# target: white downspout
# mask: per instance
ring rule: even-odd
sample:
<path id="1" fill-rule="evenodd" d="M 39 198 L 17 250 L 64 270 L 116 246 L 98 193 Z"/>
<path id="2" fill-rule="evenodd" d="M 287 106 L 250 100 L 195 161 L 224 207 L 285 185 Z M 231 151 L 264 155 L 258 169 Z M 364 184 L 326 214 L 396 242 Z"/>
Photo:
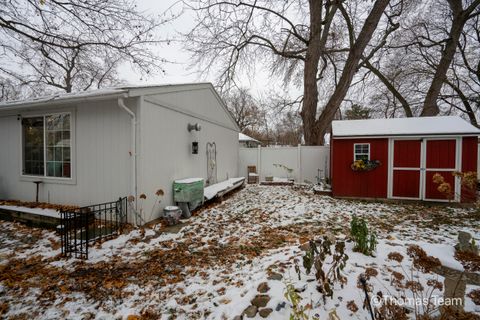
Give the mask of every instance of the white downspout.
<path id="1" fill-rule="evenodd" d="M 132 195 L 136 198 L 137 185 L 136 172 L 137 163 L 136 142 L 136 117 L 135 113 L 130 110 L 125 104 L 123 96 L 118 99 L 118 106 L 128 113 L 131 119 L 131 136 L 132 140 L 131 144 L 132 168 L 132 182 L 131 191 Z"/>

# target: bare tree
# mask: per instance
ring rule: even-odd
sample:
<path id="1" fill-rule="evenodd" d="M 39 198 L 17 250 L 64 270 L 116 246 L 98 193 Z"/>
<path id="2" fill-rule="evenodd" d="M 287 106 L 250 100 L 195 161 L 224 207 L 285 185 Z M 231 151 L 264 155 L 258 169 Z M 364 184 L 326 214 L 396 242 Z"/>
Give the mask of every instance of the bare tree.
<path id="1" fill-rule="evenodd" d="M 128 0 L 111 1 L 99 0 L 88 1 L 76 0 L 59 1 L 55 0 L 41 1 L 22 0 L 24 1 L 6 1 L 0 8 L 0 35 L 2 39 L 0 46 L 2 48 L 0 73 L 24 85 L 37 84 L 68 92 L 114 84 L 117 80 L 116 70 L 120 63 L 128 63 L 142 74 L 148 74 L 153 71 L 161 70 L 161 66 L 164 60 L 157 57 L 152 46 L 162 42 L 157 35 L 160 27 L 176 16 L 151 17 L 139 11 L 134 1 Z"/>
<path id="2" fill-rule="evenodd" d="M 302 127 L 302 119 L 298 113 L 289 111 L 284 114 L 279 120 L 275 127 L 275 134 L 274 138 L 275 144 L 283 145 L 296 146 L 302 143 L 303 130 Z"/>
<path id="3" fill-rule="evenodd" d="M 374 53 L 365 56 L 361 65 L 364 69 L 359 74 L 357 84 L 370 88 L 370 94 L 366 95 L 365 101 L 372 104 L 376 116 L 392 117 L 401 116 L 418 116 L 422 114 L 427 96 L 439 72 L 438 68 L 448 40 L 452 22 L 454 18 L 448 2 L 444 0 L 429 0 L 420 2 L 404 2 L 403 16 L 399 25 L 391 24 L 391 28 L 384 33 L 390 35 L 383 45 L 370 51 Z M 457 49 L 449 65 L 436 100 L 437 107 L 442 114 L 464 114 L 473 125 L 477 125 L 477 109 L 476 98 L 480 90 L 480 86 L 478 74 L 480 58 L 478 54 L 480 49 L 479 16 L 474 11 L 466 21 L 457 44 Z M 471 1 L 466 5 L 473 5 Z"/>
<path id="4" fill-rule="evenodd" d="M 347 93 L 353 78 L 356 73 L 364 51 L 376 30 L 380 20 L 390 1 L 386 0 L 376 0 L 372 7 L 362 7 L 366 15 L 356 14 L 356 4 L 342 1 L 317 0 L 285 2 L 269 1 L 243 1 L 191 0 L 190 4 L 198 13 L 197 24 L 187 37 L 188 48 L 192 51 L 195 64 L 200 65 L 207 71 L 211 71 L 217 66 L 222 66 L 218 76 L 220 84 L 224 85 L 231 81 L 235 81 L 238 70 L 249 73 L 255 71 L 255 61 L 267 63 L 270 67 L 273 74 L 282 74 L 286 83 L 294 82 L 303 84 L 303 97 L 301 114 L 306 145 L 322 145 L 324 134 L 328 131 L 331 122 Z M 352 20 L 353 35 L 349 37 L 344 34 L 346 19 Z M 319 117 L 319 88 L 328 94 L 326 101 L 322 93 L 323 106 Z M 346 8 L 345 3 L 353 7 Z"/>
<path id="5" fill-rule="evenodd" d="M 440 110 L 438 106 L 437 101 L 439 95 L 442 87 L 446 79 L 448 70 L 454 57 L 456 51 L 459 44 L 459 40 L 463 29 L 468 20 L 477 16 L 480 14 L 480 10 L 474 12 L 480 5 L 480 0 L 471 1 L 464 10 L 462 1 L 458 0 L 446 0 L 448 3 L 451 10 L 452 20 L 450 30 L 449 32 L 441 53 L 441 58 L 438 64 L 430 86 L 426 95 L 421 116 L 433 116 L 438 114 Z"/>
<path id="6" fill-rule="evenodd" d="M 224 95 L 224 99 L 230 112 L 234 118 L 239 127 L 242 132 L 246 130 L 254 131 L 258 131 L 260 127 L 262 127 L 264 119 L 264 112 L 261 108 L 260 104 L 252 97 L 248 90 L 244 88 L 230 91 Z"/>

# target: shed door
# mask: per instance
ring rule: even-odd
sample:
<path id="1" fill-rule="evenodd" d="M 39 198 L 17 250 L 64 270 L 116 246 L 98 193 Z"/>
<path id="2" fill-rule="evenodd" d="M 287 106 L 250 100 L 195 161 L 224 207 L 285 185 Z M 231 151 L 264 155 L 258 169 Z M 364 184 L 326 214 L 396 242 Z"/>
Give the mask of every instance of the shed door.
<path id="1" fill-rule="evenodd" d="M 421 195 L 422 156 L 422 140 L 394 140 L 393 149 L 392 196 L 396 198 L 417 199 L 421 199 Z"/>
<path id="2" fill-rule="evenodd" d="M 426 140 L 425 180 L 425 192 L 424 196 L 425 200 L 443 200 L 441 201 L 450 200 L 454 200 L 457 189 L 455 178 L 452 174 L 456 169 L 457 142 L 456 139 L 446 139 L 442 140 Z M 446 183 L 450 185 L 451 190 L 449 194 L 439 192 L 438 190 L 439 184 L 432 182 L 435 174 L 441 175 Z"/>

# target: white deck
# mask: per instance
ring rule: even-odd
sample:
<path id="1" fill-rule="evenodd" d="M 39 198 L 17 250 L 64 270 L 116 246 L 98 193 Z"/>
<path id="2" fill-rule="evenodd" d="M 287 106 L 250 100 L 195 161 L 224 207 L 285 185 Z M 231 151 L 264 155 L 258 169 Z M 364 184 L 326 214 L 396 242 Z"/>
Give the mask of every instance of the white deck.
<path id="1" fill-rule="evenodd" d="M 53 209 L 32 208 L 18 206 L 0 205 L 0 209 L 2 209 L 14 211 L 27 213 L 45 216 L 47 217 L 60 218 L 60 212 L 57 211 Z"/>
<path id="2" fill-rule="evenodd" d="M 204 192 L 204 196 L 207 200 L 211 200 L 212 199 L 216 196 L 234 188 L 234 186 L 238 185 L 237 187 L 241 185 L 244 181 L 245 179 L 244 177 L 240 177 L 238 178 L 231 178 L 225 181 L 206 187 L 205 186 Z"/>

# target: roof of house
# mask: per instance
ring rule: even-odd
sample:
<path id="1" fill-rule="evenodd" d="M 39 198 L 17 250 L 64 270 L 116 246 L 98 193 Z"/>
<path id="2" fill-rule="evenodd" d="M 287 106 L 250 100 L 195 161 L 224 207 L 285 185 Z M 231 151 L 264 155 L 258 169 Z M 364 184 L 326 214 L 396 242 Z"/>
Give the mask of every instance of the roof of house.
<path id="1" fill-rule="evenodd" d="M 399 118 L 384 119 L 350 120 L 332 121 L 332 129 L 333 137 L 372 136 L 388 136 L 441 135 L 480 135 L 480 130 L 468 122 L 457 116 L 439 116 L 435 117 Z"/>
<path id="2" fill-rule="evenodd" d="M 211 85 L 213 89 L 212 83 L 202 82 L 200 83 L 189 83 L 173 84 L 151 85 L 125 86 L 106 88 L 85 91 L 68 93 L 56 93 L 52 95 L 43 96 L 29 99 L 4 102 L 0 103 L 0 111 L 5 110 L 20 109 L 26 107 L 33 107 L 39 105 L 47 105 L 73 103 L 81 101 L 96 100 L 104 100 L 119 97 L 134 97 L 156 90 L 172 91 L 178 88 L 188 86 L 197 87 L 202 86 L 206 87 Z"/>
<path id="3" fill-rule="evenodd" d="M 65 106 L 72 104 L 90 101 L 99 101 L 111 99 L 126 98 L 132 98 L 144 95 L 160 94 L 167 93 L 193 90 L 204 89 L 210 89 L 230 119 L 234 126 L 236 131 L 240 131 L 236 122 L 222 99 L 211 83 L 207 82 L 198 82 L 196 83 L 164 84 L 156 85 L 123 86 L 68 93 L 57 93 L 52 95 L 23 100 L 11 101 L 0 103 L 0 112 L 4 111 L 11 112 L 16 112 L 23 109 L 29 110 L 36 107 L 59 106 Z"/>
<path id="4" fill-rule="evenodd" d="M 260 143 L 261 142 L 249 136 L 239 132 L 239 141 L 251 141 Z"/>

